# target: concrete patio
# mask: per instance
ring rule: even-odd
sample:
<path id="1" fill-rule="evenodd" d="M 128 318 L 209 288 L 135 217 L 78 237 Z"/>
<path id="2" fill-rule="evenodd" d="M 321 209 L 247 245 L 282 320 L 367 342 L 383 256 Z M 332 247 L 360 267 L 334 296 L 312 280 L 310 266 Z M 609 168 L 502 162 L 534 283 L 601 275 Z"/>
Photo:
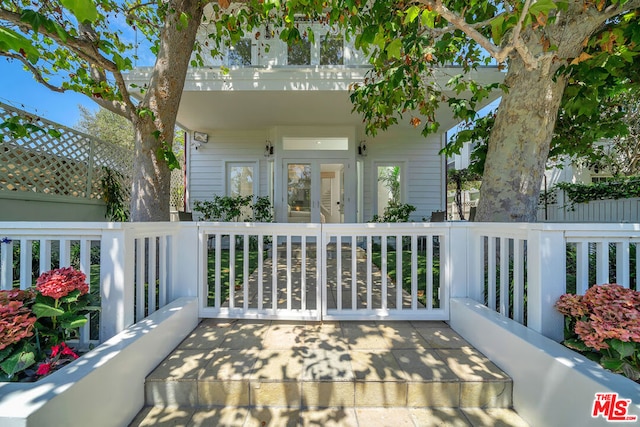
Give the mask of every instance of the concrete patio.
<path id="1" fill-rule="evenodd" d="M 442 322 L 434 321 L 406 322 L 299 322 L 233 320 L 229 321 L 208 319 L 203 321 L 146 379 L 146 405 L 130 426 L 282 426 L 338 425 L 343 426 L 430 426 L 440 425 L 463 426 L 523 426 L 527 425 L 512 409 L 512 381 L 507 375 Z"/>

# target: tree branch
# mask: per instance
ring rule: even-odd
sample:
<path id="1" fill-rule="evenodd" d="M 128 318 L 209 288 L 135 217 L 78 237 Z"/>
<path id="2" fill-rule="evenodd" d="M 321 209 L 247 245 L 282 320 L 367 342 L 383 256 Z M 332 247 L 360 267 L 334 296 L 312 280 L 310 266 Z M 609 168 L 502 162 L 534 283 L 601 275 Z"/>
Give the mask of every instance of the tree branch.
<path id="1" fill-rule="evenodd" d="M 63 41 L 61 37 L 55 32 L 48 31 L 44 26 L 39 26 L 37 32 L 38 34 L 50 38 L 60 45 L 66 47 L 84 60 L 92 64 L 97 64 L 102 68 L 110 72 L 115 72 L 118 70 L 117 65 L 100 54 L 97 48 L 91 40 L 86 40 L 82 38 L 73 37 L 67 33 L 67 39 Z M 0 9 L 0 20 L 4 20 L 11 23 L 19 28 L 23 33 L 28 34 L 34 31 L 33 27 L 24 22 L 20 18 L 20 14 L 4 9 Z"/>
<path id="2" fill-rule="evenodd" d="M 53 85 L 46 81 L 41 72 L 35 67 L 25 58 L 21 55 L 16 54 L 9 52 L 0 52 L 0 56 L 3 56 L 20 61 L 33 75 L 37 82 L 43 85 L 47 88 L 55 92 L 64 93 L 66 90 L 61 87 Z"/>
<path id="3" fill-rule="evenodd" d="M 501 49 L 495 45 L 475 28 L 464 20 L 465 19 L 450 10 L 443 4 L 441 0 L 419 0 L 419 2 L 431 8 L 452 24 L 456 28 L 466 33 L 469 37 L 475 41 L 489 53 L 493 57 L 500 62 L 504 62 L 507 55 L 501 60 L 498 59 L 502 57 Z"/>

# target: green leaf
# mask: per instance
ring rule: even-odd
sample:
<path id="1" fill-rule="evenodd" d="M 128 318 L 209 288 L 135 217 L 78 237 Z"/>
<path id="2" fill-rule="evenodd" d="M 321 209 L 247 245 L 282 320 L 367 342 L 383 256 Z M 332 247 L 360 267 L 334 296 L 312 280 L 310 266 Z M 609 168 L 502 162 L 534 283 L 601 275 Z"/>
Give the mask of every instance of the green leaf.
<path id="1" fill-rule="evenodd" d="M 76 302 L 80 296 L 80 291 L 76 289 L 71 292 L 65 296 L 60 298 L 60 301 L 64 303 Z"/>
<path id="2" fill-rule="evenodd" d="M 87 22 L 93 22 L 97 20 L 98 14 L 96 6 L 92 0 L 60 0 L 63 6 L 72 12 L 81 23 Z"/>
<path id="3" fill-rule="evenodd" d="M 402 40 L 400 39 L 396 39 L 390 43 L 387 47 L 386 50 L 390 58 L 396 58 L 396 59 L 400 58 L 401 54 L 402 44 Z"/>
<path id="4" fill-rule="evenodd" d="M 491 26 L 492 38 L 495 44 L 499 45 L 504 34 L 504 26 L 505 20 L 504 16 L 499 16 L 491 21 Z"/>
<path id="5" fill-rule="evenodd" d="M 49 129 L 47 132 L 49 135 L 55 138 L 59 138 L 63 135 L 62 134 L 59 130 L 55 129 Z"/>
<path id="6" fill-rule="evenodd" d="M 82 315 L 66 315 L 60 318 L 60 327 L 67 329 L 75 329 L 80 327 L 87 323 L 88 319 Z"/>
<path id="7" fill-rule="evenodd" d="M 567 347 L 571 349 L 576 350 L 582 352 L 586 352 L 591 351 L 593 350 L 584 343 L 584 342 L 579 339 L 575 338 L 576 339 L 569 339 L 564 341 L 563 344 Z"/>
<path id="8" fill-rule="evenodd" d="M 169 170 L 173 170 L 180 169 L 180 164 L 175 155 L 171 149 L 161 149 L 162 156 L 167 163 Z"/>
<path id="9" fill-rule="evenodd" d="M 610 346 L 619 354 L 621 359 L 632 356 L 636 350 L 636 345 L 631 342 L 624 342 L 620 340 L 616 339 L 611 339 L 609 342 Z"/>
<path id="10" fill-rule="evenodd" d="M 538 0 L 530 6 L 529 12 L 531 15 L 536 16 L 539 14 L 548 15 L 551 10 L 557 9 L 557 6 L 553 0 Z"/>
<path id="11" fill-rule="evenodd" d="M 27 38 L 7 28 L 0 28 L 0 51 L 8 52 L 12 51 L 25 57 L 32 63 L 36 63 L 40 56 L 39 52 L 31 43 Z"/>
<path id="12" fill-rule="evenodd" d="M 421 24 L 430 28 L 434 28 L 435 26 L 435 20 L 438 15 L 435 11 L 431 11 L 427 9 L 425 9 L 422 14 L 421 17 Z"/>
<path id="13" fill-rule="evenodd" d="M 64 314 L 64 311 L 60 309 L 46 304 L 40 303 L 35 303 L 32 308 L 33 311 L 37 318 L 45 317 L 49 317 L 60 316 Z"/>
<path id="14" fill-rule="evenodd" d="M 180 15 L 179 19 L 180 25 L 178 28 L 181 29 L 186 29 L 188 26 L 188 19 L 189 21 L 188 15 L 184 12 L 183 11 Z"/>
<path id="15" fill-rule="evenodd" d="M 23 350 L 17 351 L 1 363 L 0 364 L 0 368 L 10 377 L 26 369 L 35 363 L 35 357 L 34 352 L 29 350 L 29 349 L 26 345 Z"/>
<path id="16" fill-rule="evenodd" d="M 406 25 L 413 22 L 418 16 L 420 12 L 420 7 L 419 7 L 415 5 L 409 8 L 405 13 L 405 18 L 404 16 L 403 24 Z"/>
<path id="17" fill-rule="evenodd" d="M 605 368 L 614 372 L 620 372 L 621 369 L 624 363 L 622 360 L 613 358 L 606 357 L 602 357 L 600 360 L 600 364 Z"/>

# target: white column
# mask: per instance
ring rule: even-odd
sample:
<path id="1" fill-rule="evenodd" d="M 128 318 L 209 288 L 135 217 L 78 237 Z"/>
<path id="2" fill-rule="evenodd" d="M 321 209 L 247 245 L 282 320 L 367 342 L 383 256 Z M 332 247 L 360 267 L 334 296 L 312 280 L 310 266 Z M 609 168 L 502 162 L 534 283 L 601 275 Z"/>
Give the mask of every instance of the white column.
<path id="1" fill-rule="evenodd" d="M 168 299 L 167 303 L 171 302 L 180 297 L 197 297 L 201 283 L 203 289 L 206 278 L 206 251 L 207 239 L 205 235 L 200 241 L 198 223 L 194 222 L 182 222 L 178 224 L 179 229 L 171 240 L 171 252 L 168 257 L 168 267 L 170 280 L 168 288 Z M 205 292 L 202 297 L 205 302 L 207 296 Z M 200 258 L 201 256 L 204 267 L 200 265 Z M 202 245 L 202 251 L 199 251 L 199 245 Z"/>
<path id="2" fill-rule="evenodd" d="M 527 247 L 528 263 L 527 311 L 528 327 L 558 342 L 563 340 L 563 316 L 556 310 L 554 306 L 560 296 L 566 292 L 566 245 L 563 231 L 547 230 L 539 228 L 534 228 L 529 231 Z"/>
<path id="3" fill-rule="evenodd" d="M 119 228 L 102 230 L 100 267 L 101 299 L 100 339 L 102 343 L 134 323 L 134 269 L 135 265 L 134 252 L 134 242 L 132 237 L 127 236 L 126 229 Z"/>
<path id="4" fill-rule="evenodd" d="M 475 299 L 475 293 L 471 289 L 479 284 L 474 277 L 472 269 L 470 274 L 470 269 L 478 263 L 472 258 L 480 253 L 474 252 L 467 253 L 470 247 L 473 247 L 472 235 L 468 224 L 457 224 L 451 223 L 445 233 L 446 242 L 441 242 L 441 248 L 445 244 L 448 252 L 441 259 L 441 274 L 444 274 L 445 280 L 445 287 L 449 286 L 451 298 L 465 298 L 469 297 Z"/>

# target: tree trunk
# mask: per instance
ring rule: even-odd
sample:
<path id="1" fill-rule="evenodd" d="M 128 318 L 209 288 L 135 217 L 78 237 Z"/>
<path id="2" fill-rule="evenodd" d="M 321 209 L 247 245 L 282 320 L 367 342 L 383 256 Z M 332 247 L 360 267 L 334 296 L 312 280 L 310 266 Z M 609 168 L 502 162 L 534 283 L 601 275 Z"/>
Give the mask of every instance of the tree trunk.
<path id="1" fill-rule="evenodd" d="M 541 62 L 536 69 L 527 69 L 521 57 L 514 55 L 510 60 L 505 82 L 509 89 L 502 98 L 488 143 L 488 149 L 476 217 L 476 221 L 505 222 L 535 222 L 539 195 L 558 111 L 566 84 L 566 77 L 555 74 L 560 66 L 568 64 L 582 52 L 584 40 L 595 32 L 601 22 L 587 16 L 581 5 L 572 4 L 573 9 L 562 15 L 554 24 L 545 27 L 545 35 L 558 49 L 553 59 L 549 58 Z M 523 36 L 529 50 L 534 55 L 541 54 L 540 33 L 529 29 Z"/>
<path id="2" fill-rule="evenodd" d="M 167 7 L 167 14 L 160 38 L 160 49 L 144 99 L 140 102 L 138 112 L 131 118 L 135 128 L 136 140 L 134 158 L 135 171 L 132 184 L 131 221 L 168 221 L 170 205 L 170 171 L 162 153 L 162 149 L 171 149 L 177 113 L 196 36 L 202 18 L 204 3 L 198 0 L 172 0 Z M 184 13 L 188 18 L 186 27 L 181 21 L 180 17 Z M 148 115 L 146 111 L 152 112 L 154 116 Z"/>

